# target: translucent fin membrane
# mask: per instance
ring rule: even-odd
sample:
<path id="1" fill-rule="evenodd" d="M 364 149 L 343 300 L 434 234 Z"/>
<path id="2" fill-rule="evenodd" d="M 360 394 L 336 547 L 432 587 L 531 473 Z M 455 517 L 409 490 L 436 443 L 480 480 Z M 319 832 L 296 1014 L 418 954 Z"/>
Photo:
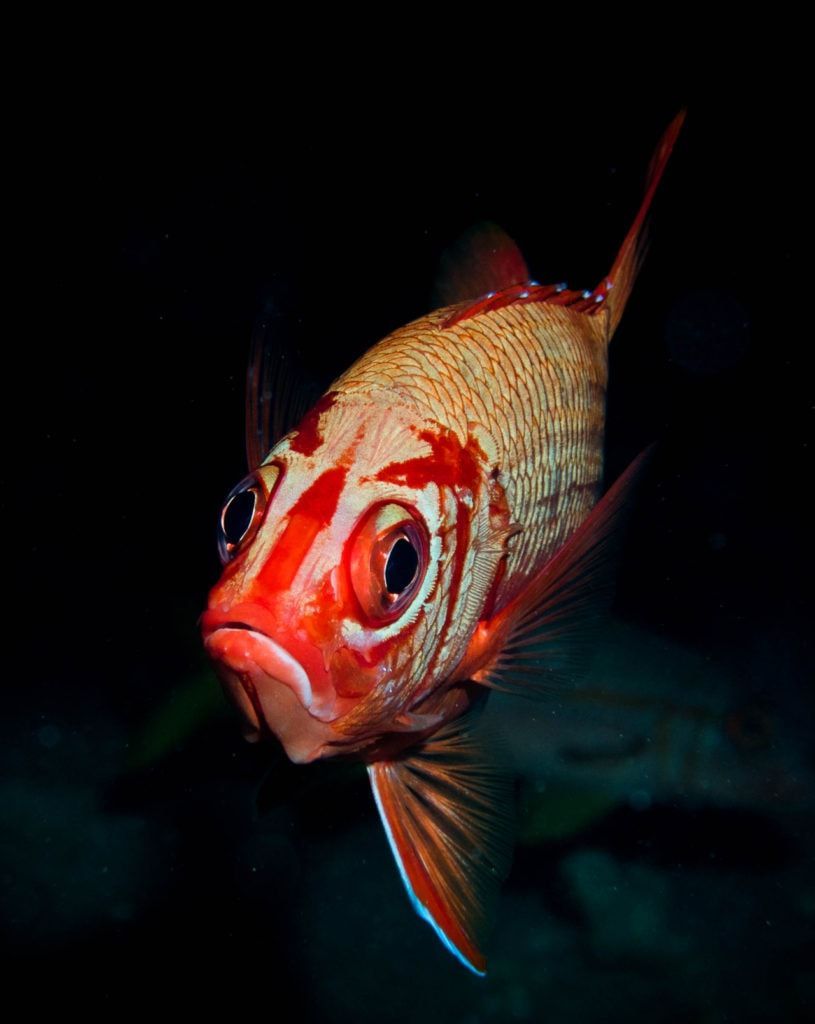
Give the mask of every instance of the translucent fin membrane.
<path id="1" fill-rule="evenodd" d="M 480 681 L 493 688 L 530 697 L 545 695 L 571 681 L 584 665 L 589 648 L 588 637 L 611 601 L 625 509 L 631 491 L 638 480 L 652 450 L 648 449 L 637 457 L 596 506 L 586 520 L 559 551 L 532 580 L 528 586 L 499 616 L 494 628 L 507 630 L 507 638 L 497 658 Z"/>
<path id="2" fill-rule="evenodd" d="M 483 974 L 487 965 L 481 949 L 492 917 L 500 886 L 509 869 L 513 826 L 511 775 L 497 754 L 495 744 L 476 712 L 472 712 L 443 728 L 402 760 L 373 763 L 368 768 L 375 800 L 396 862 L 415 911 L 432 926 L 443 943 L 459 960 L 476 973 Z"/>
<path id="3" fill-rule="evenodd" d="M 258 320 L 252 335 L 246 385 L 246 420 L 245 437 L 247 460 L 250 470 L 255 470 L 262 462 L 276 442 L 296 426 L 319 397 L 322 388 L 306 374 L 293 352 L 281 340 L 275 330 L 273 317 Z"/>

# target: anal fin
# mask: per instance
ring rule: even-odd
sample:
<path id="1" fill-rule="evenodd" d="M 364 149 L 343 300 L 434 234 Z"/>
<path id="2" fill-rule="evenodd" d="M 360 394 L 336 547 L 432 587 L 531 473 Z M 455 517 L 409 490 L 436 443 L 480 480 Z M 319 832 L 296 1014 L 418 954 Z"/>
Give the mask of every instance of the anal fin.
<path id="1" fill-rule="evenodd" d="M 511 775 L 496 756 L 477 712 L 470 712 L 445 726 L 402 759 L 377 762 L 368 766 L 374 798 L 400 873 L 415 911 L 432 926 L 446 948 L 474 973 L 484 975 L 487 964 L 482 949 L 501 883 L 507 874 L 511 856 L 513 821 Z"/>

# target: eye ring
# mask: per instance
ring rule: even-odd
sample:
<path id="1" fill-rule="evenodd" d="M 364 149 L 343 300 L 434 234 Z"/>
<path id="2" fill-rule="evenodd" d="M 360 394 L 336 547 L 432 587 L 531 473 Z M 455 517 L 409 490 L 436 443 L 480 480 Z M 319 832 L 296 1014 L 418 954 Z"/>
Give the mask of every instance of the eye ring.
<path id="1" fill-rule="evenodd" d="M 254 538 L 264 518 L 269 502 L 282 474 L 282 467 L 275 462 L 261 467 L 238 483 L 228 494 L 221 509 L 218 528 L 218 543 L 219 555 L 224 565 L 234 559 L 240 551 L 246 548 Z"/>
<path id="2" fill-rule="evenodd" d="M 428 539 L 422 525 L 407 507 L 393 503 L 384 503 L 369 509 L 359 524 L 352 538 L 347 562 L 351 588 L 356 598 L 364 620 L 373 626 L 384 625 L 396 620 L 409 607 L 419 590 L 428 565 Z"/>

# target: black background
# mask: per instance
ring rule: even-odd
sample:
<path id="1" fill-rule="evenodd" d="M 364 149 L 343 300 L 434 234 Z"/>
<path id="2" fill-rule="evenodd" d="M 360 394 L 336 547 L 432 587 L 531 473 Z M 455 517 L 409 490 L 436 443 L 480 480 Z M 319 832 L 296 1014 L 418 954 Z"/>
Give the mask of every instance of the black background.
<path id="1" fill-rule="evenodd" d="M 106 922 L 62 913 L 73 882 L 43 845 L 49 810 L 31 812 L 44 828 L 23 834 L 21 859 L 51 861 L 38 877 L 42 905 L 36 913 L 20 913 L 20 871 L 13 857 L 3 879 L 12 908 L 5 931 L 6 957 L 26 977 L 50 976 L 67 991 L 115 1005 L 124 991 L 144 996 L 159 978 L 191 1006 L 261 987 L 298 999 L 307 1018 L 314 979 L 308 942 L 292 940 L 298 888 L 309 884 L 307 863 L 274 899 L 259 907 L 236 880 L 236 840 L 253 836 L 252 795 L 266 756 L 242 747 L 234 720 L 220 721 L 132 782 L 127 771 L 127 745 L 178 680 L 200 670 L 196 621 L 218 572 L 215 521 L 224 494 L 243 474 L 243 376 L 251 324 L 264 311 L 325 383 L 387 332 L 426 311 L 439 254 L 460 231 L 485 218 L 497 221 L 517 240 L 536 279 L 592 288 L 607 270 L 639 201 L 645 168 L 661 131 L 683 103 L 690 113 L 656 203 L 652 249 L 612 348 L 607 440 L 609 481 L 651 440 L 660 443 L 636 510 L 620 588 L 620 614 L 687 645 L 744 664 L 746 688 L 768 686 L 749 672 L 755 636 L 771 637 L 785 653 L 784 673 L 802 688 L 808 678 L 811 562 L 811 332 L 799 234 L 804 213 L 798 109 L 782 84 L 770 92 L 726 73 L 715 87 L 678 81 L 617 95 L 494 97 L 489 106 L 455 97 L 377 104 L 375 86 L 352 96 L 271 94 L 263 112 L 248 117 L 240 99 L 142 96 L 138 87 L 106 97 L 103 81 L 76 95 L 52 88 L 15 148 L 13 313 L 6 384 L 5 536 L 10 565 L 5 743 L 6 777 L 34 775 L 44 787 L 84 779 L 107 817 L 130 812 L 171 825 L 176 839 L 128 910 Z M 308 812 L 302 842 L 322 851 L 347 820 L 370 815 L 362 791 L 354 789 L 346 808 Z M 395 927 L 414 927 L 405 905 L 394 911 Z M 419 924 L 412 955 L 434 940 Z M 273 855 L 266 885 L 282 887 Z M 357 866 L 347 885 L 364 885 L 365 868 Z M 133 991 L 134 971 L 148 987 Z"/>

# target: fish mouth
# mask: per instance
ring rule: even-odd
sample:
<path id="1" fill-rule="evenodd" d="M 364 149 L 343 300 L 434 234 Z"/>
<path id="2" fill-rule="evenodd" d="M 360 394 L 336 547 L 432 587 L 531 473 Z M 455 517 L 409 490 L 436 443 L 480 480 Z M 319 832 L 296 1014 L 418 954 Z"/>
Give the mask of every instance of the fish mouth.
<path id="1" fill-rule="evenodd" d="M 256 742 L 264 735 L 277 737 L 294 763 L 306 763 L 322 756 L 333 735 L 329 724 L 320 720 L 312 711 L 316 703 L 308 675 L 298 660 L 269 636 L 239 621 L 233 620 L 217 627 L 210 632 L 205 631 L 204 643 L 227 695 L 244 715 L 244 736 L 251 742 Z"/>
<path id="2" fill-rule="evenodd" d="M 215 661 L 223 663 L 239 677 L 249 700 L 257 714 L 256 700 L 263 706 L 263 692 L 259 685 L 264 678 L 267 685 L 281 684 L 291 689 L 307 712 L 312 709 L 314 697 L 310 680 L 304 668 L 287 650 L 266 634 L 247 623 L 239 621 L 230 621 L 219 626 L 205 636 L 204 643 L 208 653 Z M 246 685 L 250 680 L 252 684 L 251 688 Z"/>
<path id="3" fill-rule="evenodd" d="M 305 664 L 287 648 L 269 635 L 280 628 L 279 617 L 253 602 L 244 602 L 233 606 L 208 608 L 202 615 L 200 623 L 205 650 L 212 661 L 227 696 L 242 712 L 245 736 L 251 743 L 271 734 L 282 743 L 290 759 L 298 764 L 320 757 L 334 736 L 330 722 L 337 717 L 333 693 L 317 689 Z"/>

